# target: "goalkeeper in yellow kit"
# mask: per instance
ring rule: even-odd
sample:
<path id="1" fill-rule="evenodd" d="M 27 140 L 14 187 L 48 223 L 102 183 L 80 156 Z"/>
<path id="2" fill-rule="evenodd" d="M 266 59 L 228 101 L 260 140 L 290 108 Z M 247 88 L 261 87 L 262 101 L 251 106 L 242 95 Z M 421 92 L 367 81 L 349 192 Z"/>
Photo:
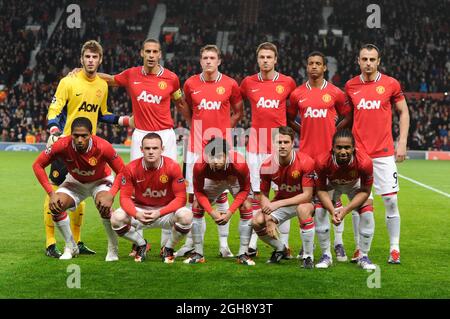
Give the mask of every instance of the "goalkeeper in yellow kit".
<path id="1" fill-rule="evenodd" d="M 93 125 L 93 131 L 95 135 L 98 121 L 125 126 L 134 126 L 133 119 L 128 116 L 121 116 L 110 113 L 107 108 L 108 84 L 97 75 L 97 71 L 102 61 L 103 53 L 102 47 L 96 40 L 91 40 L 84 43 L 82 47 L 80 60 L 82 67 L 82 71 L 71 77 L 64 77 L 59 83 L 54 97 L 49 107 L 47 118 L 50 135 L 47 144 L 49 148 L 61 136 L 71 134 L 70 130 L 71 124 L 76 117 L 87 117 Z M 47 195 L 44 204 L 44 216 L 46 235 L 46 256 L 58 258 L 61 254 L 57 248 L 54 232 L 53 217 L 48 206 L 49 199 Z M 72 232 L 81 254 L 96 254 L 90 249 L 80 241 L 80 229 L 84 213 L 85 204 L 83 201 L 70 216 Z M 54 162 L 51 167 L 49 176 L 56 188 L 66 178 L 67 170 L 61 162 Z"/>

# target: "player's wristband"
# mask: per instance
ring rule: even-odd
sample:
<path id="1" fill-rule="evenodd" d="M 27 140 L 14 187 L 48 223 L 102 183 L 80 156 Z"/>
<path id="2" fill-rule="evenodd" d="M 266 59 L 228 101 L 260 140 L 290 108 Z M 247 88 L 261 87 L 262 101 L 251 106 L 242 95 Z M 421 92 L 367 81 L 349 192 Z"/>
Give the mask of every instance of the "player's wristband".
<path id="1" fill-rule="evenodd" d="M 118 124 L 121 126 L 123 126 L 128 127 L 130 124 L 130 117 L 128 116 L 120 116 L 118 120 Z"/>

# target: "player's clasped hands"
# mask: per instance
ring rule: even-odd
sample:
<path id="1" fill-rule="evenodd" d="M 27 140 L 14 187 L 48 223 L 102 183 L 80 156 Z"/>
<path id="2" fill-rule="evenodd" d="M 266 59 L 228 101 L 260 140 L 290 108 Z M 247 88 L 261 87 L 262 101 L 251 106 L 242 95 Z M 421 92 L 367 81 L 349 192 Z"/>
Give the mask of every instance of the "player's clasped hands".
<path id="1" fill-rule="evenodd" d="M 271 237 L 275 239 L 279 239 L 279 230 L 275 222 L 269 217 L 266 221 L 266 226 L 267 234 Z"/>
<path id="2" fill-rule="evenodd" d="M 151 210 L 147 211 L 138 211 L 136 214 L 136 219 L 143 223 L 143 224 L 148 225 L 152 224 L 155 221 L 160 217 L 160 213 L 159 210 Z"/>
<path id="3" fill-rule="evenodd" d="M 232 213 L 228 210 L 224 213 L 219 213 L 219 215 L 218 219 L 215 220 L 216 224 L 221 225 L 225 225 L 230 219 L 232 215 Z"/>
<path id="4" fill-rule="evenodd" d="M 48 195 L 50 196 L 49 203 L 49 209 L 50 209 L 52 213 L 60 213 L 63 211 L 62 202 L 58 199 L 60 198 L 56 195 L 57 194 L 53 192 Z"/>
<path id="5" fill-rule="evenodd" d="M 342 207 L 338 208 L 336 208 L 332 216 L 332 221 L 334 225 L 338 226 L 342 221 L 343 217 Z"/>
<path id="6" fill-rule="evenodd" d="M 109 216 L 112 205 L 114 200 L 114 197 L 110 192 L 106 191 L 104 192 L 100 192 L 96 197 L 95 204 L 102 217 L 106 217 Z"/>

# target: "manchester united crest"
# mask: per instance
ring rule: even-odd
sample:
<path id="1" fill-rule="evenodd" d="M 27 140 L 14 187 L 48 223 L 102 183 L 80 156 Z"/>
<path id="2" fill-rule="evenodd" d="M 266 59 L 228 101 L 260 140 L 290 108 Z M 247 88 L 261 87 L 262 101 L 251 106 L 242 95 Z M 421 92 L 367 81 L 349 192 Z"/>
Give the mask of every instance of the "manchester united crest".
<path id="1" fill-rule="evenodd" d="M 284 86 L 282 85 L 277 85 L 276 87 L 276 91 L 278 94 L 282 94 L 285 90 Z"/>
<path id="2" fill-rule="evenodd" d="M 58 178 L 59 176 L 59 172 L 57 170 L 53 170 L 52 174 L 53 178 Z"/>
<path id="3" fill-rule="evenodd" d="M 96 166 L 97 164 L 97 159 L 95 157 L 91 157 L 90 159 L 89 157 L 88 163 L 92 166 Z"/>
<path id="4" fill-rule="evenodd" d="M 216 91 L 217 94 L 222 95 L 224 94 L 226 90 L 225 89 L 223 86 L 221 86 L 217 88 Z"/>
<path id="5" fill-rule="evenodd" d="M 356 178 L 358 174 L 356 170 L 353 170 L 349 172 L 350 177 L 352 178 Z"/>
<path id="6" fill-rule="evenodd" d="M 159 178 L 160 182 L 164 184 L 168 182 L 168 176 L 164 174 L 159 176 L 161 177 Z"/>
<path id="7" fill-rule="evenodd" d="M 300 172 L 298 170 L 294 170 L 292 173 L 292 177 L 296 179 L 297 178 L 300 176 Z"/>
<path id="8" fill-rule="evenodd" d="M 322 96 L 322 100 L 326 103 L 330 102 L 332 98 L 328 93 Z"/>
<path id="9" fill-rule="evenodd" d="M 102 92 L 100 89 L 96 91 L 96 95 L 97 97 L 101 97 L 102 96 Z"/>
<path id="10" fill-rule="evenodd" d="M 381 95 L 382 94 L 385 92 L 385 88 L 382 86 L 377 86 L 376 88 L 376 92 Z"/>
<path id="11" fill-rule="evenodd" d="M 158 86 L 161 90 L 165 90 L 167 87 L 167 83 L 164 81 L 160 81 L 159 83 L 158 81 Z"/>

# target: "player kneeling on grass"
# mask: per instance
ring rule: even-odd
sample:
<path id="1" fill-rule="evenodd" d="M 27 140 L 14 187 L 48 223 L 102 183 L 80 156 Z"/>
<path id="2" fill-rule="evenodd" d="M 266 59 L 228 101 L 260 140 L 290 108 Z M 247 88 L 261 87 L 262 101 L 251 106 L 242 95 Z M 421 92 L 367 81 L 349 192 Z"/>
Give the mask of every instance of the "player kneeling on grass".
<path id="1" fill-rule="evenodd" d="M 314 208 L 312 200 L 314 181 L 314 161 L 306 154 L 294 151 L 294 141 L 295 133 L 293 129 L 287 126 L 283 126 L 278 128 L 273 137 L 273 148 L 275 152 L 263 162 L 260 169 L 261 187 L 260 201 L 261 209 L 257 211 L 253 219 L 253 227 L 260 239 L 274 248 L 272 255 L 266 263 L 279 263 L 281 259 L 285 258 L 288 251 L 286 246 L 279 238 L 278 225 L 296 216 L 299 218 L 303 248 L 303 256 L 302 267 L 309 269 L 313 268 L 313 251 L 315 227 L 313 216 Z M 272 201 L 268 199 L 272 181 L 278 186 L 278 192 Z"/>
<path id="2" fill-rule="evenodd" d="M 204 158 L 200 158 L 194 165 L 193 172 L 194 191 L 195 199 L 193 203 L 193 209 L 194 217 L 193 221 L 192 234 L 194 245 L 194 252 L 183 263 L 204 263 L 205 261 L 203 249 L 202 220 L 205 210 L 219 226 L 228 223 L 234 212 L 239 208 L 240 212 L 239 230 L 240 240 L 240 246 L 237 261 L 238 263 L 251 266 L 256 264 L 247 254 L 249 244 L 252 231 L 251 219 L 252 217 L 252 204 L 247 199 L 250 189 L 250 180 L 249 169 L 243 156 L 234 151 L 231 151 L 227 141 L 221 138 L 213 138 L 206 145 L 203 153 Z M 227 210 L 223 212 L 213 209 L 211 203 L 219 198 L 223 192 L 228 189 L 235 199 Z"/>
<path id="3" fill-rule="evenodd" d="M 368 257 L 369 252 L 374 233 L 375 224 L 373 214 L 373 200 L 370 196 L 371 189 L 373 182 L 373 166 L 372 161 L 369 156 L 359 149 L 355 149 L 355 141 L 352 133 L 348 130 L 340 130 L 333 137 L 333 146 L 332 151 L 319 156 L 316 165 L 316 172 L 318 176 L 317 185 L 317 194 L 324 207 L 331 215 L 334 224 L 338 225 L 342 222 L 346 215 L 357 209 L 360 216 L 359 221 L 360 253 L 358 261 L 358 265 L 365 269 L 376 269 Z M 328 240 L 319 237 L 323 254 L 316 268 L 328 268 L 331 262 L 329 231 L 324 230 L 328 233 Z M 342 194 L 346 194 L 350 201 L 347 205 L 337 209 L 333 207 L 332 199 L 327 191 L 331 188 L 334 190 L 333 196 L 333 200 L 339 199 Z M 328 218 L 326 215 L 322 218 Z"/>
<path id="4" fill-rule="evenodd" d="M 134 243 L 136 247 L 135 262 L 141 262 L 145 260 L 149 245 L 138 230 L 149 228 L 159 228 L 171 230 L 171 235 L 161 250 L 162 262 L 169 263 L 174 263 L 174 249 L 176 245 L 191 229 L 192 217 L 192 211 L 185 207 L 186 199 L 186 185 L 179 164 L 170 158 L 161 155 L 164 150 L 161 137 L 156 133 L 148 133 L 143 138 L 141 144 L 142 157 L 134 160 L 125 166 L 121 175 L 121 188 L 120 201 L 121 207 L 114 212 L 111 219 L 112 225 L 117 234 Z"/>
<path id="5" fill-rule="evenodd" d="M 117 236 L 111 227 L 110 219 L 113 200 L 119 188 L 119 183 L 113 183 L 110 166 L 117 175 L 124 166 L 124 162 L 118 155 L 110 143 L 97 136 L 92 136 L 92 124 L 90 120 L 84 117 L 78 117 L 71 123 L 71 136 L 61 138 L 40 154 L 33 164 L 33 169 L 37 178 L 50 197 L 49 207 L 56 225 L 65 240 L 65 249 L 60 259 L 71 259 L 79 254 L 79 249 L 72 235 L 69 218 L 65 211 L 71 208 L 75 208 L 86 198 L 91 195 L 102 218 L 108 238 L 108 252 L 105 261 L 112 261 L 117 260 Z M 46 167 L 56 159 L 62 159 L 69 172 L 65 180 L 55 192 L 45 172 Z"/>

